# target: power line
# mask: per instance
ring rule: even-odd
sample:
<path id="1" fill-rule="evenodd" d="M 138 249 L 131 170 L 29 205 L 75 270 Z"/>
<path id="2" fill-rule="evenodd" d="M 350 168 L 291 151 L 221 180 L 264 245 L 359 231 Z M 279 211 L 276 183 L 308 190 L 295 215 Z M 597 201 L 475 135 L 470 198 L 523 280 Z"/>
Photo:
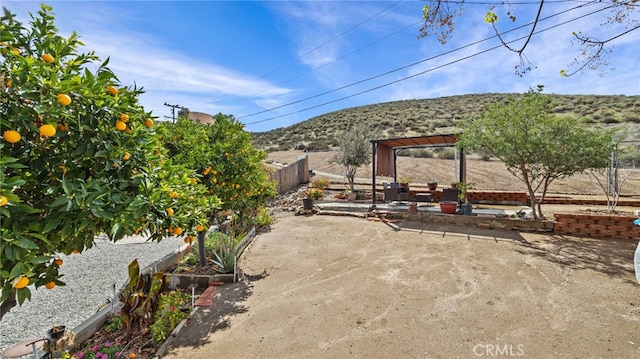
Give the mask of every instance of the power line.
<path id="1" fill-rule="evenodd" d="M 379 78 L 417 65 L 464 49 L 498 37 L 499 35 L 494 35 L 471 43 L 445 52 L 392 70 L 387 71 L 383 73 L 346 85 L 330 90 L 282 105 L 246 115 L 237 117 L 239 119 L 251 117 L 260 114 L 272 111 L 326 95 L 335 92 Z M 553 17 L 559 16 L 567 12 L 586 6 L 583 4 L 543 18 L 539 20 L 542 21 L 547 20 Z M 521 29 L 531 25 L 532 22 L 520 26 L 503 32 L 500 35 L 504 35 Z M 592 0 L 591 4 L 595 4 L 596 2 Z"/>
<path id="2" fill-rule="evenodd" d="M 362 50 L 389 38 L 410 28 L 422 22 L 422 20 L 420 20 L 403 28 L 385 36 L 365 45 L 358 48 L 350 52 L 331 61 L 311 69 L 311 73 L 324 67 L 334 63 L 347 57 Z M 290 82 L 302 76 L 303 75 L 297 75 L 279 84 L 285 84 Z M 250 114 L 246 116 L 251 116 Z"/>
<path id="3" fill-rule="evenodd" d="M 405 0 L 399 0 L 388 7 L 384 9 L 364 20 L 348 29 L 328 40 L 322 44 L 307 52 L 299 56 L 300 59 L 314 52 L 318 49 L 334 41 L 359 27 L 364 24 L 372 20 Z"/>
<path id="4" fill-rule="evenodd" d="M 500 44 L 493 47 L 435 67 L 409 76 L 362 91 L 327 102 L 288 113 L 257 121 L 245 123 L 249 125 L 265 122 L 317 108 L 347 99 L 404 81 L 424 74 L 468 59 L 502 47 L 504 45 Z M 497 34 L 491 37 L 483 39 L 450 51 L 422 60 L 418 62 L 395 69 L 363 80 L 312 96 L 267 110 L 258 113 L 263 113 L 322 96 L 334 92 L 401 70 L 451 53 L 488 40 L 497 37 Z M 534 34 L 538 34 L 597 13 L 608 9 L 616 5 L 611 5 L 600 9 L 560 23 L 535 32 Z M 580 6 L 549 16 L 540 20 L 546 20 L 550 18 L 581 7 Z M 528 35 L 506 42 L 511 43 L 525 39 L 530 35 Z M 523 26 L 500 33 L 503 35 L 528 25 Z"/>
<path id="5" fill-rule="evenodd" d="M 400 0 L 379 11 L 373 15 L 365 19 L 337 35 L 316 46 L 303 54 L 298 56 L 297 59 L 301 60 L 308 55 L 344 36 L 348 33 L 388 11 L 392 8 L 405 1 L 406 0 Z M 359 49 L 332 61 L 312 69 L 311 73 L 321 68 L 337 61 L 368 46 L 364 46 Z M 259 79 L 264 79 L 281 70 L 284 66 L 280 66 L 260 76 Z M 340 5 L 340 3 L 326 12 L 312 20 L 312 22 L 323 17 L 332 11 Z M 303 75 L 298 75 L 279 83 L 282 85 L 290 82 L 302 76 Z M 264 90 L 254 94 L 251 96 L 256 96 L 268 91 Z M 371 45 L 375 44 L 377 41 L 370 44 Z M 402 32 L 407 28 L 403 28 Z"/>

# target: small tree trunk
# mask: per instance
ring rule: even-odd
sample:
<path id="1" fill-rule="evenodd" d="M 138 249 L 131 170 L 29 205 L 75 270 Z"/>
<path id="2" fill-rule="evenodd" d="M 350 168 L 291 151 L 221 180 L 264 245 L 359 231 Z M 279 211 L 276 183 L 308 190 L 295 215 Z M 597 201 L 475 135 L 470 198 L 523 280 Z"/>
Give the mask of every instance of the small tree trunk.
<path id="1" fill-rule="evenodd" d="M 14 307 L 17 305 L 16 296 L 16 290 L 12 289 L 7 299 L 1 303 L 0 304 L 0 321 L 2 320 L 3 316 L 7 313 Z"/>
<path id="2" fill-rule="evenodd" d="M 204 230 L 199 232 L 197 237 L 198 243 L 199 265 L 204 266 L 208 263 L 206 263 L 205 242 L 206 234 L 206 230 Z"/>

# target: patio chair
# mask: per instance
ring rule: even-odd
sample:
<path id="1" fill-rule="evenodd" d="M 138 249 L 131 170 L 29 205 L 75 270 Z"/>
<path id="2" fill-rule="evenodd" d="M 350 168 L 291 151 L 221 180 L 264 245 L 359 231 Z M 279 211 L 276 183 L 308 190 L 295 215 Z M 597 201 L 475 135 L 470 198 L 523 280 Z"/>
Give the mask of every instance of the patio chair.
<path id="1" fill-rule="evenodd" d="M 443 190 L 443 195 L 441 201 L 452 201 L 459 202 L 459 198 L 460 190 L 456 188 L 446 188 L 444 189 Z"/>
<path id="2" fill-rule="evenodd" d="M 408 191 L 404 191 L 400 188 L 388 188 L 384 189 L 384 202 L 398 201 L 400 202 L 404 201 L 408 201 L 409 197 L 409 195 Z"/>

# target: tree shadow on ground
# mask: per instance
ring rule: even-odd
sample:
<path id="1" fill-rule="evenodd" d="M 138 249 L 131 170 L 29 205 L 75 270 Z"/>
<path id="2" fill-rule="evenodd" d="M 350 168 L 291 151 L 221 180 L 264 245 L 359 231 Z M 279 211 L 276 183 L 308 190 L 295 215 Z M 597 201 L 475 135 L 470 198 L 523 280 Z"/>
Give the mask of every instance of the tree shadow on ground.
<path id="1" fill-rule="evenodd" d="M 229 327 L 231 316 L 247 312 L 248 308 L 243 304 L 252 293 L 254 287 L 253 282 L 260 280 L 266 277 L 268 273 L 264 272 L 257 275 L 252 275 L 242 274 L 240 280 L 234 283 L 227 283 L 216 288 L 215 296 L 212 304 L 208 307 L 200 307 L 187 322 L 170 344 L 168 351 L 180 347 L 199 347 L 209 343 L 208 336 L 212 333 Z"/>
<path id="2" fill-rule="evenodd" d="M 521 236 L 519 232 L 499 229 L 486 229 L 474 227 L 449 224 L 444 224 L 428 223 L 417 221 L 402 221 L 397 223 L 385 222 L 388 225 L 395 230 L 407 230 L 435 234 L 441 234 L 442 236 L 453 235 L 464 237 L 471 239 L 472 237 L 490 239 L 497 241 L 500 240 L 511 240 L 526 243 L 526 240 Z"/>
<path id="3" fill-rule="evenodd" d="M 525 238 L 520 232 L 508 230 L 484 229 L 474 227 L 425 223 L 421 222 L 403 221 L 396 223 L 386 223 L 395 230 L 407 230 L 432 233 L 441 233 L 443 237 L 447 235 L 459 235 L 468 239 L 477 238 L 500 240 L 511 240 L 519 246 L 515 247 L 516 252 L 526 255 L 532 255 L 573 270 L 591 270 L 632 283 L 636 283 L 634 267 L 634 253 L 638 243 L 632 240 L 610 239 L 599 239 L 557 235 L 550 233 L 541 233 Z"/>
<path id="4" fill-rule="evenodd" d="M 598 239 L 556 235 L 545 235 L 544 239 L 529 242 L 524 246 L 517 248 L 517 252 L 527 255 L 533 255 L 559 265 L 575 270 L 591 270 L 631 283 L 636 284 L 634 265 L 634 253 L 637 246 L 637 241 L 614 239 Z"/>

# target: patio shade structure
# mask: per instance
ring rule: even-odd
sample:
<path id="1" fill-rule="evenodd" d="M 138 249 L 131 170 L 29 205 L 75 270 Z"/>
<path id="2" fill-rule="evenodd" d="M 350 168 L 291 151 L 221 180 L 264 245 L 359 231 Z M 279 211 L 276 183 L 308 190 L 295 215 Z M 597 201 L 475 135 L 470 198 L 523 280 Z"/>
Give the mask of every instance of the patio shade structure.
<path id="1" fill-rule="evenodd" d="M 402 149 L 428 147 L 452 147 L 456 145 L 459 136 L 455 134 L 441 134 L 439 135 L 429 135 L 412 137 L 392 138 L 387 139 L 371 140 L 372 146 L 372 200 L 375 205 L 376 199 L 376 176 L 393 176 L 395 182 L 397 182 L 397 152 Z M 466 159 L 464 153 L 464 149 L 461 149 L 459 159 L 459 182 L 466 182 Z"/>

